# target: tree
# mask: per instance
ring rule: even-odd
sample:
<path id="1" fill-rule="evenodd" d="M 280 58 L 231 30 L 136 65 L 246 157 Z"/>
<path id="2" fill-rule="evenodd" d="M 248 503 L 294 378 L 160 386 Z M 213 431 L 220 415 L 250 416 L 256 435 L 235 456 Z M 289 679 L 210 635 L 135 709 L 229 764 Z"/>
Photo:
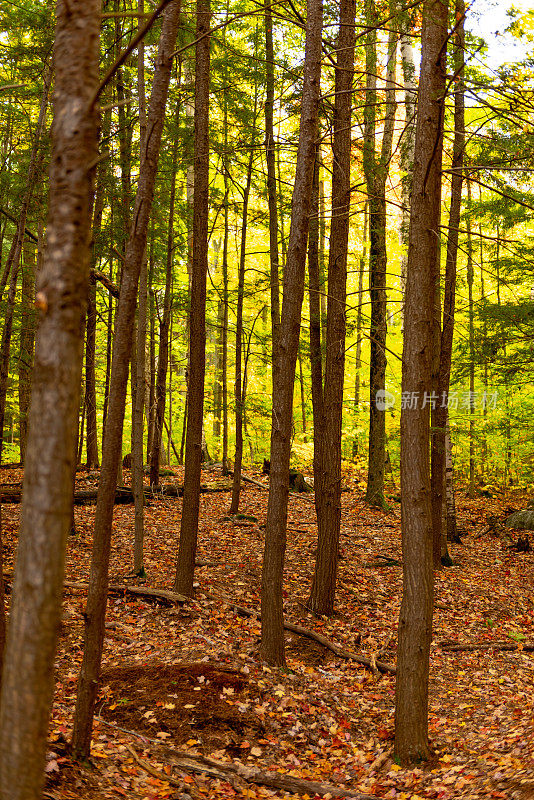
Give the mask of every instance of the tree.
<path id="1" fill-rule="evenodd" d="M 446 436 L 447 416 L 454 329 L 456 279 L 463 179 L 463 161 L 465 145 L 465 109 L 463 76 L 465 41 L 464 29 L 465 3 L 461 0 L 455 0 L 456 29 L 454 39 L 454 70 L 457 77 L 454 93 L 455 108 L 454 119 L 454 141 L 452 161 L 451 199 L 448 231 L 443 312 L 436 391 L 437 399 L 431 413 L 432 428 L 431 449 L 431 476 L 433 528 L 433 551 L 434 567 L 439 569 L 442 561 L 451 564 L 447 549 L 447 540 L 445 504 Z"/>
<path id="2" fill-rule="evenodd" d="M 423 7 L 422 50 L 408 254 L 402 380 L 402 391 L 417 398 L 413 408 L 407 403 L 401 412 L 401 499 L 403 566 L 403 593 L 399 619 L 395 719 L 395 752 L 402 764 L 428 759 L 430 755 L 428 736 L 428 684 L 434 589 L 432 553 L 432 519 L 429 459 L 430 425 L 430 403 L 423 401 L 430 393 L 436 334 L 436 298 L 439 285 L 439 230 L 441 195 L 441 172 L 445 87 L 448 4 L 443 0 L 426 0 Z"/>
<path id="3" fill-rule="evenodd" d="M 328 269 L 328 292 L 326 346 L 326 365 L 322 407 L 323 419 L 320 426 L 322 440 L 319 446 L 320 461 L 314 475 L 316 489 L 315 494 L 318 528 L 318 543 L 315 569 L 308 606 L 317 614 L 329 615 L 333 614 L 337 571 L 341 515 L 341 437 L 345 364 L 347 251 L 348 245 L 351 187 L 350 176 L 352 92 L 354 70 L 354 28 L 355 6 L 353 0 L 342 0 L 340 9 L 335 86 L 332 194 L 332 212 Z"/>
<path id="4" fill-rule="evenodd" d="M 278 339 L 277 359 L 284 364 L 284 369 L 275 369 L 273 379 L 270 485 L 266 525 L 261 597 L 262 617 L 261 647 L 263 656 L 268 663 L 281 665 L 285 664 L 283 617 L 282 584 L 286 542 L 286 534 L 293 395 L 304 287 L 304 279 L 314 165 L 315 160 L 321 62 L 322 18 L 323 13 L 322 0 L 308 0 L 304 76 L 300 120 L 300 130 L 292 204 L 291 222 L 286 265 L 284 270 L 282 311 Z"/>
<path id="5" fill-rule="evenodd" d="M 196 29 L 195 96 L 195 131 L 192 270 L 189 329 L 190 333 L 187 430 L 186 438 L 184 492 L 179 546 L 174 586 L 175 591 L 189 596 L 193 595 L 193 581 L 198 531 L 202 445 L 204 394 L 206 329 L 205 327 L 206 285 L 208 254 L 209 165 L 210 18 L 211 13 L 209 0 L 197 0 Z"/>
<path id="6" fill-rule="evenodd" d="M 387 307 L 386 284 L 387 257 L 386 236 L 386 184 L 391 158 L 396 104 L 395 99 L 395 75 L 397 36 L 395 29 L 389 31 L 384 126 L 380 154 L 376 154 L 377 80 L 377 13 L 375 0 L 366 0 L 366 15 L 368 27 L 366 57 L 366 92 L 363 163 L 368 195 L 369 225 L 369 290 L 371 303 L 370 338 L 370 402 L 368 467 L 366 501 L 370 504 L 386 508 L 384 496 L 384 477 L 386 458 L 385 408 L 379 400 L 385 389 L 386 365 Z M 390 2 L 390 9 L 394 10 L 394 3 Z"/>
<path id="7" fill-rule="evenodd" d="M 37 301 L 41 312 L 35 351 L 35 370 L 30 410 L 22 518 L 0 704 L 0 795 L 3 800 L 33 800 L 40 795 L 44 782 L 44 766 L 48 723 L 54 684 L 54 660 L 60 616 L 65 548 L 70 525 L 82 362 L 83 326 L 87 300 L 90 258 L 91 196 L 93 189 L 93 168 L 98 156 L 98 111 L 93 102 L 98 79 L 100 4 L 97 0 L 59 0 L 56 10 L 54 57 L 56 73 L 48 225 L 48 246 L 38 288 Z"/>
<path id="8" fill-rule="evenodd" d="M 92 559 L 85 619 L 83 660 L 79 679 L 72 740 L 73 751 L 79 756 L 88 757 L 90 750 L 91 735 L 104 637 L 111 535 L 117 471 L 121 458 L 122 431 L 140 270 L 145 254 L 148 226 L 153 198 L 171 69 L 180 16 L 180 0 L 171 0 L 164 14 L 151 95 L 147 124 L 147 134 L 138 182 L 132 226 L 125 251 L 113 349 L 108 411 L 95 518 Z"/>

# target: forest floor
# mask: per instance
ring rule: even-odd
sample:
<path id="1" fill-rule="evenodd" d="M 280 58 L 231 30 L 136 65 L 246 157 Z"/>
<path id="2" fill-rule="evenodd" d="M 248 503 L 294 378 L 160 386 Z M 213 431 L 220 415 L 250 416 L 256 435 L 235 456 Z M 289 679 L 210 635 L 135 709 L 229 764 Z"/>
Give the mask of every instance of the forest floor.
<path id="1" fill-rule="evenodd" d="M 228 519 L 229 493 L 202 494 L 198 558 L 196 600 L 165 606 L 127 595 L 109 597 L 101 689 L 90 763 L 73 764 L 68 748 L 82 647 L 85 589 L 73 587 L 65 590 L 55 698 L 48 751 L 46 798 L 97 800 L 122 797 L 137 800 L 214 798 L 298 798 L 367 796 L 405 800 L 423 798 L 489 798 L 534 799 L 534 653 L 526 646 L 534 641 L 534 552 L 516 554 L 491 532 L 476 538 L 486 528 L 486 515 L 500 516 L 526 506 L 525 494 L 470 500 L 458 493 L 459 520 L 464 536 L 463 545 L 452 545 L 453 567 L 440 571 L 436 580 L 436 607 L 431 658 L 429 729 L 435 756 L 431 763 L 404 770 L 392 761 L 394 698 L 394 674 L 384 675 L 339 656 L 310 639 L 287 633 L 287 671 L 265 667 L 259 657 L 260 622 L 238 616 L 230 603 L 259 611 L 267 492 L 247 483 L 242 492 L 241 513 L 257 519 Z M 382 566 L 380 556 L 401 562 L 400 505 L 394 502 L 388 514 L 365 506 L 359 474 L 347 472 L 344 478 L 342 536 L 336 617 L 317 620 L 305 608 L 313 571 L 316 529 L 312 495 L 290 494 L 284 598 L 286 620 L 320 633 L 343 649 L 394 664 L 402 571 L 401 565 Z M 146 585 L 130 577 L 134 506 L 118 505 L 115 510 L 111 582 L 172 589 L 182 500 L 164 497 L 150 501 L 146 509 Z M 95 506 L 76 507 L 76 534 L 69 537 L 66 581 L 82 584 L 88 580 Z M 5 573 L 11 574 L 21 506 L 3 505 Z M 292 792 L 277 788 L 271 776 L 315 781 Z M 20 470 L 1 470 L 2 482 L 20 481 Z M 221 483 L 220 471 L 203 474 L 205 484 Z M 97 477 L 78 473 L 78 487 L 88 487 Z M 451 642 L 482 647 L 474 650 L 447 650 Z M 496 644 L 512 645 L 513 649 L 498 650 Z M 266 484 L 266 477 L 248 473 Z"/>

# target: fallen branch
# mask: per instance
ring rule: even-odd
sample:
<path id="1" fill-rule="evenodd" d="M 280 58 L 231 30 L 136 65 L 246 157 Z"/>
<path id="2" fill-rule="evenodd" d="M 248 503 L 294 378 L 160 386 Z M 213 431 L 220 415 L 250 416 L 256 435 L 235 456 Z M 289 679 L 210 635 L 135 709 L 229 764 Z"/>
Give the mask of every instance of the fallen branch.
<path id="1" fill-rule="evenodd" d="M 118 584 L 110 584 L 108 588 L 109 593 L 127 594 L 155 600 L 170 605 L 181 605 L 187 602 L 187 598 L 180 594 L 167 590 L 133 586 Z M 74 589 L 87 590 L 90 584 L 75 582 L 65 581 L 63 585 L 67 588 Z"/>
<path id="2" fill-rule="evenodd" d="M 437 642 L 438 646 L 442 649 L 452 652 L 486 650 L 509 651 L 534 651 L 534 643 L 528 642 L 523 643 L 519 642 L 515 643 L 507 642 L 479 643 L 467 643 Z"/>
<path id="3" fill-rule="evenodd" d="M 367 667 L 373 671 L 375 669 L 382 673 L 396 674 L 396 670 L 395 666 L 360 655 L 340 647 L 322 635 L 304 627 L 288 622 L 284 622 L 284 628 L 303 637 L 308 638 L 320 644 L 331 651 L 338 656 L 348 660 L 353 660 Z M 261 620 L 261 614 L 239 606 L 223 596 L 213 594 L 213 593 L 203 590 L 202 594 L 211 599 L 226 603 L 240 615 L 249 618 L 255 617 Z"/>
<path id="4" fill-rule="evenodd" d="M 138 756 L 134 750 L 130 745 L 126 744 L 126 748 L 131 754 L 135 760 L 144 771 L 161 781 L 165 781 L 171 785 L 184 789 L 185 785 L 183 781 L 179 781 L 165 773 L 159 771 L 153 767 L 146 761 Z"/>
<path id="5" fill-rule="evenodd" d="M 161 496 L 178 498 L 183 496 L 183 486 L 169 483 L 153 487 L 144 487 L 145 500 L 153 499 Z M 22 496 L 22 484 L 17 484 L 0 486 L 0 503 L 20 503 Z M 86 505 L 94 503 L 97 499 L 98 487 L 76 490 L 74 494 L 74 505 Z M 115 492 L 115 504 L 129 504 L 134 502 L 133 492 L 129 486 L 118 486 Z M 200 488 L 200 493 L 222 493 L 231 491 L 230 484 L 210 486 L 203 484 Z"/>
<path id="6" fill-rule="evenodd" d="M 177 768 L 188 772 L 196 772 L 228 781 L 229 776 L 235 775 L 249 783 L 255 784 L 295 794 L 303 795 L 342 798 L 351 798 L 355 800 L 377 800 L 376 796 L 366 794 L 347 788 L 339 788 L 335 786 L 276 772 L 265 772 L 237 763 L 226 763 L 202 756 L 191 755 L 187 754 L 186 758 L 172 759 L 172 763 Z"/>

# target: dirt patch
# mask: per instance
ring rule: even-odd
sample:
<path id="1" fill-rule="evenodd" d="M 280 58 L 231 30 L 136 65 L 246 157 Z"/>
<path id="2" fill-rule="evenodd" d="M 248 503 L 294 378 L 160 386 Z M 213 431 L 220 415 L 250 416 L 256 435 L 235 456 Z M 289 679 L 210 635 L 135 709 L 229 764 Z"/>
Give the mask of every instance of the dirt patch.
<path id="1" fill-rule="evenodd" d="M 222 748 L 240 747 L 242 743 L 263 735 L 265 728 L 258 716 L 249 710 L 249 683 L 247 677 L 236 670 L 201 662 L 181 665 L 169 665 L 157 662 L 145 665 L 134 665 L 104 670 L 100 683 L 106 700 L 100 716 L 124 728 L 173 742 L 180 746 L 194 739 L 201 750 L 207 752 Z"/>

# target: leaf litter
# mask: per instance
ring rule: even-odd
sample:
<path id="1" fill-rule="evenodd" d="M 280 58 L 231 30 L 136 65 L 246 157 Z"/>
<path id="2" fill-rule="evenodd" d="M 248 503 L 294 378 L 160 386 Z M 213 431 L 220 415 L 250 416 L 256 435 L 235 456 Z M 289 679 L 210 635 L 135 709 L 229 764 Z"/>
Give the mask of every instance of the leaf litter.
<path id="1" fill-rule="evenodd" d="M 365 796 L 402 800 L 465 798 L 502 798 L 534 800 L 534 654 L 525 647 L 534 640 L 533 553 L 512 553 L 491 532 L 477 539 L 488 514 L 504 516 L 503 501 L 458 497 L 460 525 L 466 533 L 463 545 L 451 545 L 455 566 L 437 573 L 430 685 L 429 729 L 435 756 L 431 763 L 404 770 L 392 761 L 394 726 L 394 675 L 380 675 L 293 633 L 286 634 L 288 670 L 270 668 L 260 662 L 260 620 L 238 616 L 229 601 L 259 613 L 266 494 L 250 483 L 243 486 L 241 511 L 252 519 L 235 521 L 227 516 L 228 493 L 201 495 L 198 562 L 195 599 L 180 607 L 159 605 L 127 596 L 109 597 L 102 676 L 90 765 L 73 763 L 68 749 L 83 640 L 84 591 L 65 591 L 47 769 L 46 798 L 99 800 L 120 796 L 139 800 L 242 797 L 311 798 L 329 795 L 297 793 L 250 781 L 250 774 L 272 775 Z M 340 564 L 335 617 L 317 620 L 305 608 L 313 571 L 316 534 L 314 505 L 292 493 L 290 497 L 284 600 L 285 619 L 323 635 L 341 648 L 394 663 L 402 573 L 399 511 L 373 511 L 364 504 L 360 477 L 346 473 L 343 503 Z M 145 566 L 149 588 L 171 589 L 180 524 L 181 500 L 163 497 L 146 506 Z M 88 581 L 94 507 L 76 507 L 76 534 L 69 538 L 66 579 L 74 583 Z M 110 581 L 128 583 L 133 534 L 133 506 L 115 506 Z M 3 508 L 4 561 L 7 578 L 12 574 L 19 506 Z M 447 644 L 485 645 L 485 650 L 448 651 Z M 516 646 L 507 652 L 491 649 L 491 644 L 504 641 Z M 203 482 L 215 481 L 214 473 L 205 473 Z M 193 772 L 186 764 L 187 753 L 193 758 Z M 20 478 L 12 470 L 4 481 Z M 525 498 L 513 498 L 520 508 Z"/>

